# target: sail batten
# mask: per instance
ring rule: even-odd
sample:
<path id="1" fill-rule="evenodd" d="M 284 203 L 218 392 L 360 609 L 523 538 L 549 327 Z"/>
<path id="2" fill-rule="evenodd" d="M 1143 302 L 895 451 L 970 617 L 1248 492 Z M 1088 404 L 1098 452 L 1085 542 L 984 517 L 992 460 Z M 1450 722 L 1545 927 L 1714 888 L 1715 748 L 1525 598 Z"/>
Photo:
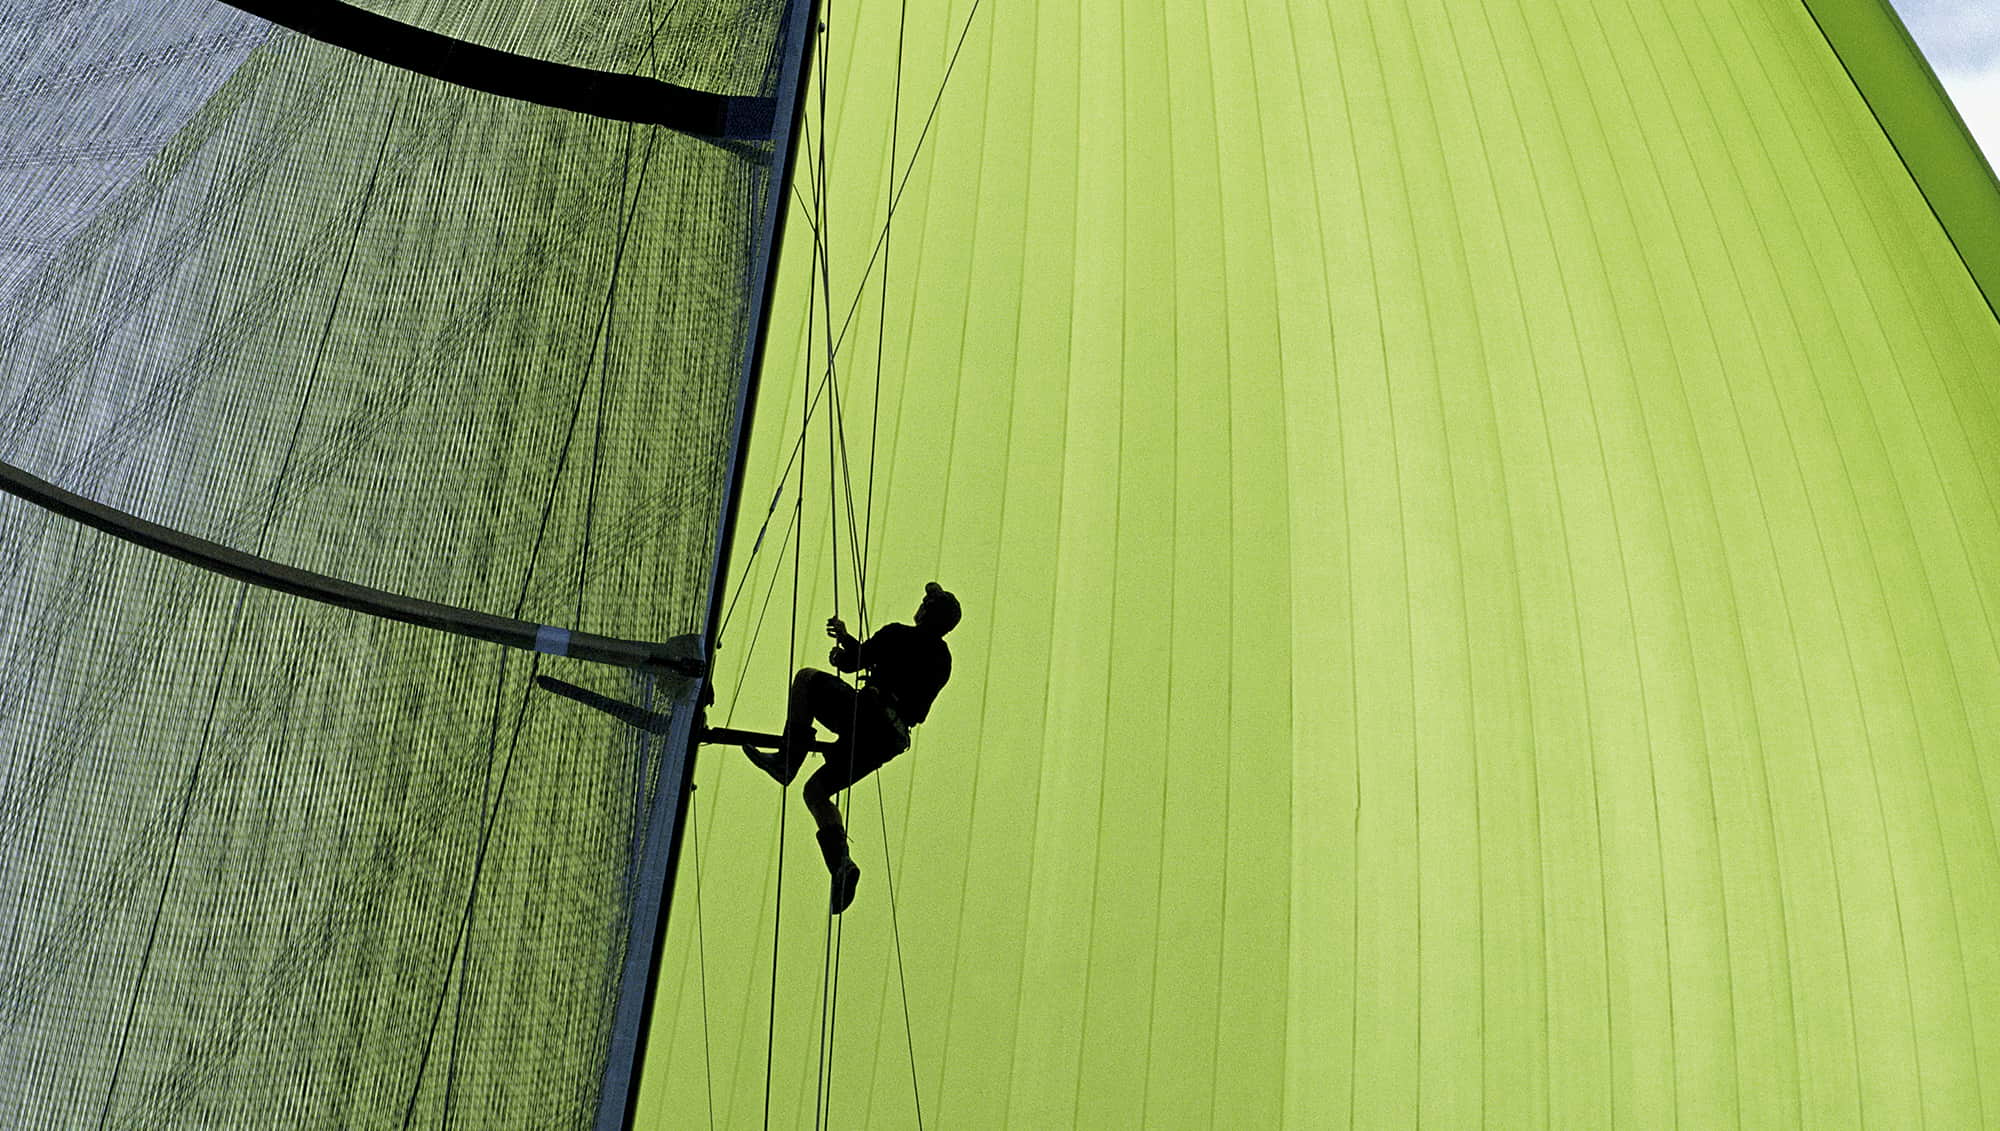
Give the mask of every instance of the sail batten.
<path id="1" fill-rule="evenodd" d="M 636 75 L 599 71 L 503 51 L 402 23 L 337 0 L 231 0 L 232 5 L 298 32 L 400 68 L 476 90 L 612 119 L 664 126 L 699 136 L 736 140 L 770 140 L 774 103 L 772 98 L 722 95 Z"/>
<path id="2" fill-rule="evenodd" d="M 673 641 L 653 643 L 612 638 L 551 625 L 536 624 L 410 598 L 293 568 L 178 532 L 114 510 L 64 490 L 10 465 L 0 462 L 0 489 L 63 517 L 147 549 L 226 577 L 325 604 L 520 649 L 623 667 L 675 672 L 695 678 L 705 673 L 699 638 L 691 635 Z"/>

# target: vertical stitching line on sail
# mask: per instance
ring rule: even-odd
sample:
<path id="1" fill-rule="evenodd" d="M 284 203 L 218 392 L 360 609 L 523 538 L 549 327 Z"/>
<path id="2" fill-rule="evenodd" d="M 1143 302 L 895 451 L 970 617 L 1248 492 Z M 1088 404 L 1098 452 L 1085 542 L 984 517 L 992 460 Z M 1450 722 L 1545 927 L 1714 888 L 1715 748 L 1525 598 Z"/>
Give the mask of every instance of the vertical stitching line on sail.
<path id="1" fill-rule="evenodd" d="M 1913 945 L 1920 948 L 1922 943 L 1912 944 L 1909 935 L 1916 932 L 1905 929 L 1904 884 L 1896 879 L 1896 851 L 1893 843 L 1885 847 L 1884 854 L 1891 868 L 1891 889 L 1895 910 L 1897 945 L 1902 959 L 1905 1002 L 1911 1037 L 1909 1053 L 1917 1069 L 1913 1075 L 1918 1110 L 1926 1108 L 1925 1077 L 1935 1079 L 1939 1073 L 1925 1063 L 1927 1042 L 1922 1039 L 1924 1027 L 1917 999 L 1916 980 L 1912 972 L 1910 958 Z M 1912 712 L 1916 712 L 1915 693 L 1916 682 L 1910 676 L 1908 651 L 1902 645 L 1907 636 L 1896 628 L 1900 619 L 1891 608 L 1886 622 L 1894 646 L 1891 650 L 1898 660 L 1896 666 L 1904 692 L 1904 701 Z M 1957 962 L 1958 980 L 1969 1008 L 1976 1012 L 1967 978 L 1958 923 L 1960 907 L 1956 898 L 1950 898 L 1952 913 L 1948 920 L 1950 948 L 1961 956 Z M 1947 848 L 1938 821 L 1933 817 L 1928 829 L 1935 836 L 1924 839 L 1935 840 L 1938 858 L 1944 861 L 1942 882 L 1947 893 L 1955 888 Z M 1868 749 L 1871 774 L 1878 786 L 1876 796 L 1878 820 L 1886 825 L 1890 819 L 1880 795 L 1881 770 L 1872 739 L 1864 744 Z M 1861 489 L 1856 486 L 1850 459 L 1842 448 L 1837 453 L 1853 508 L 1859 510 Z M 1835 337 L 1851 368 L 1859 364 L 1856 346 L 1851 339 L 1846 323 L 1837 323 Z M 1924 794 L 1935 804 L 1936 789 L 1931 759 L 1920 757 L 1916 763 Z M 1917 571 L 1922 578 L 1923 600 L 1936 615 L 1936 588 L 1931 579 L 1932 570 L 1919 559 Z M 1888 600 L 1889 585 L 1882 575 L 1882 569 L 1878 561 L 1871 571 L 1876 594 L 1885 604 Z M 1890 493 L 1895 499 L 1905 525 L 1914 526 L 1908 496 L 1901 491 L 1892 489 Z M 1816 196 L 1830 210 L 1835 208 L 1823 177 L 1811 174 L 1808 178 L 1818 191 Z M 1835 240 L 1835 245 L 1846 253 L 1844 257 L 1851 268 L 1858 268 L 1854 238 Z M 1886 451 L 1890 448 L 1884 436 L 1879 415 L 1871 414 L 1868 423 L 1880 447 Z M 1814 271 L 1823 291 L 1830 294 L 1832 289 L 1826 267 Z M 1909 395 L 1902 368 L 1899 364 L 1894 374 L 1894 387 Z M 1825 380 L 1814 366 L 1810 371 L 1814 388 L 1824 388 Z M 1775 85 L 1776 77 L 1771 74 L 1769 65 L 1759 63 L 1767 82 Z M 1865 297 L 1872 314 L 1880 304 L 1872 294 Z M 1975 1072 L 1972 1086 L 1983 1102 L 1982 1089 Z M 1872 525 L 1863 519 L 1863 537 L 1873 544 L 1867 529 Z M 1879 238 L 1882 234 L 1878 221 L 1875 228 Z M 1750 32 L 1738 19 L 1745 35 Z M 1952 683 L 1958 683 L 1954 669 Z M 1912 911 L 1907 914 L 1912 917 L 1919 913 Z M 1864 736 L 1869 728 L 1864 724 Z"/>

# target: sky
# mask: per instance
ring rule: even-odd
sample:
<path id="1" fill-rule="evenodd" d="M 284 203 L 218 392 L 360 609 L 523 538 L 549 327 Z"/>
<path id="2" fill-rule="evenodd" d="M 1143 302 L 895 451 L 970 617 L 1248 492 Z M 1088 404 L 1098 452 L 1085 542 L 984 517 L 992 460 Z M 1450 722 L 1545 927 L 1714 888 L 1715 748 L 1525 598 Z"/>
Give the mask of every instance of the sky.
<path id="1" fill-rule="evenodd" d="M 1947 89 L 1963 119 L 1985 152 L 1989 165 L 2000 166 L 2000 0 L 1890 0 Z"/>

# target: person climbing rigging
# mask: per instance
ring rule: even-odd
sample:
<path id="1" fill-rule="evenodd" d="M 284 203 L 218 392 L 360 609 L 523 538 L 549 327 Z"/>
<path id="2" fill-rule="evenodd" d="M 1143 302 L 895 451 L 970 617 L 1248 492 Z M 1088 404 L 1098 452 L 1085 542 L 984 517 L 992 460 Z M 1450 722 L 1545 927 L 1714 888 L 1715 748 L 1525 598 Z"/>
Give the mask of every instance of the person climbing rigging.
<path id="1" fill-rule="evenodd" d="M 813 668 L 799 669 L 791 684 L 787 715 L 779 749 L 767 752 L 752 744 L 741 747 L 752 763 L 787 787 L 796 775 L 815 736 L 814 722 L 836 733 L 836 742 L 804 786 L 804 801 L 818 825 L 817 837 L 832 879 L 831 912 L 838 915 L 852 902 L 860 871 L 848 853 L 846 833 L 833 798 L 908 748 L 910 728 L 922 723 L 951 673 L 951 655 L 943 639 L 958 623 L 962 612 L 955 596 L 934 581 L 927 584 L 911 624 L 887 623 L 863 642 L 855 640 L 838 616 L 828 619 L 825 632 L 836 641 L 828 657 L 839 672 L 864 672 L 864 684 L 858 692 L 833 673 Z"/>

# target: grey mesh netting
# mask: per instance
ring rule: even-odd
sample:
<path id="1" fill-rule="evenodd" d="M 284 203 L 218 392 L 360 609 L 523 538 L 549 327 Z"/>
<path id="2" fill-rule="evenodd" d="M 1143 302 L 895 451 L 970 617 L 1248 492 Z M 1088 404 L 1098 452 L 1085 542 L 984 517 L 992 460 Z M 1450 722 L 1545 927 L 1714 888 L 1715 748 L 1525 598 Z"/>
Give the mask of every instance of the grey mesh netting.
<path id="1" fill-rule="evenodd" d="M 21 0 L 0 17 L 0 462 L 137 517 L 307 571 L 465 609 L 652 642 L 703 630 L 773 167 L 770 143 L 728 144 L 495 95 L 412 74 L 205 0 Z M 531 687 L 540 670 L 628 699 L 662 691 L 643 677 L 385 621 L 228 580 L 0 496 L 0 1126 L 577 1126 L 598 1106 L 659 742 Z M 364 6 L 401 22 L 526 56 L 729 95 L 773 96 L 780 0 L 379 0 Z"/>

